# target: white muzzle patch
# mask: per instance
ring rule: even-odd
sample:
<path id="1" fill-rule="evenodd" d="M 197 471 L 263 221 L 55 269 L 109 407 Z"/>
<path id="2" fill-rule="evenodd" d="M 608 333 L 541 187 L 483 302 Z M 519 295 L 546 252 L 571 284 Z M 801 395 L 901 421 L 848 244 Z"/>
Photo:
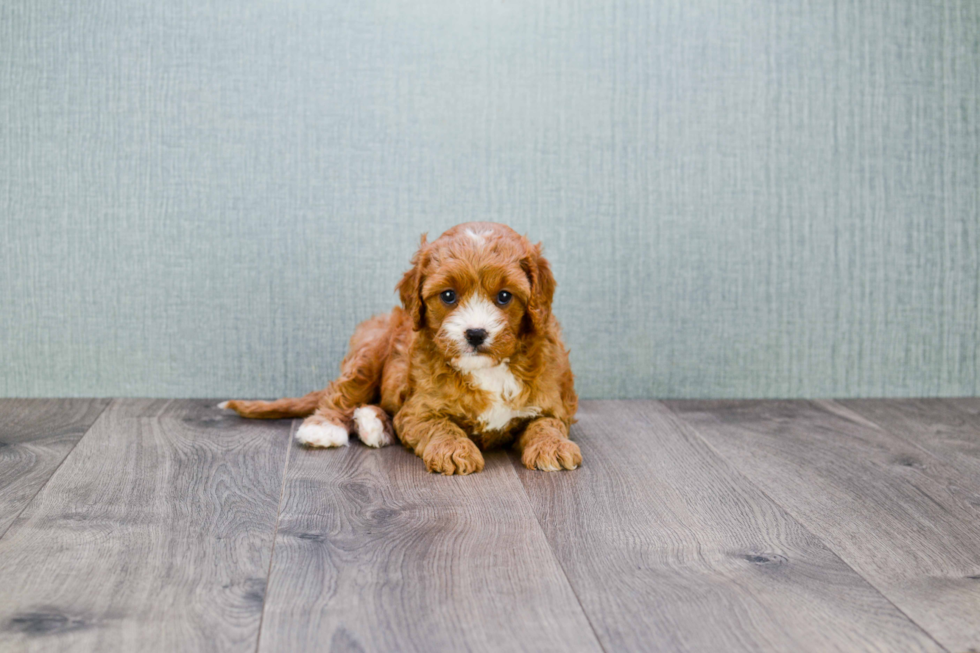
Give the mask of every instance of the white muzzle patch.
<path id="1" fill-rule="evenodd" d="M 487 332 L 487 336 L 482 346 L 487 347 L 491 346 L 495 338 L 506 325 L 505 321 L 499 310 L 485 298 L 479 295 L 472 295 L 443 322 L 441 329 L 442 333 L 456 345 L 461 356 L 458 360 L 464 360 L 472 356 L 478 360 L 484 358 L 466 341 L 465 332 L 470 329 L 482 329 Z"/>

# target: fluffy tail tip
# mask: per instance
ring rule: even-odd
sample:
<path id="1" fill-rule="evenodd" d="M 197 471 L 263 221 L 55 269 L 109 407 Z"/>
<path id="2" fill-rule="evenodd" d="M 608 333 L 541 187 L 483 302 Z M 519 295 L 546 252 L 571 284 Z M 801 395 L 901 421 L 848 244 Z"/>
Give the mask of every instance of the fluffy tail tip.
<path id="1" fill-rule="evenodd" d="M 229 401 L 224 401 L 218 404 L 217 403 L 217 408 L 220 409 L 228 409 L 229 407 Z"/>

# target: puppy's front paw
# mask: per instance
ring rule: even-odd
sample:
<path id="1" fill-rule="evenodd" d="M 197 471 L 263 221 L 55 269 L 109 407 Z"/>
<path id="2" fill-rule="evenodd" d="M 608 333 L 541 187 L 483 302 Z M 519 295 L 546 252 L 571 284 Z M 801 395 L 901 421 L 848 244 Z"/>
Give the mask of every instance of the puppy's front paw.
<path id="1" fill-rule="evenodd" d="M 575 470 L 582 462 L 582 457 L 579 445 L 567 439 L 556 437 L 543 437 L 527 446 L 522 455 L 522 463 L 529 469 L 535 469 L 543 471 Z"/>
<path id="2" fill-rule="evenodd" d="M 422 458 L 430 472 L 436 472 L 446 475 L 458 474 L 463 475 L 481 471 L 484 467 L 484 459 L 478 448 L 471 440 L 464 438 L 455 438 L 434 441 L 430 442 L 423 452 Z"/>

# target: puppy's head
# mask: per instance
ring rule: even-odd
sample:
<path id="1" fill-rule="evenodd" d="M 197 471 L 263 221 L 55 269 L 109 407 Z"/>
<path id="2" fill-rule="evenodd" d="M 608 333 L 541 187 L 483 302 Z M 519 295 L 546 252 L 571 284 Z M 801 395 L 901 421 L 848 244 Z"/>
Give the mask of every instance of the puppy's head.
<path id="1" fill-rule="evenodd" d="M 455 226 L 430 244 L 423 235 L 420 247 L 412 259 L 413 267 L 406 273 L 397 287 L 404 307 L 414 320 L 414 328 L 430 338 L 445 358 L 457 369 L 468 370 L 492 366 L 513 355 L 523 339 L 543 334 L 548 326 L 555 283 L 549 264 L 541 255 L 541 244 L 534 245 L 505 225 L 478 222 Z"/>

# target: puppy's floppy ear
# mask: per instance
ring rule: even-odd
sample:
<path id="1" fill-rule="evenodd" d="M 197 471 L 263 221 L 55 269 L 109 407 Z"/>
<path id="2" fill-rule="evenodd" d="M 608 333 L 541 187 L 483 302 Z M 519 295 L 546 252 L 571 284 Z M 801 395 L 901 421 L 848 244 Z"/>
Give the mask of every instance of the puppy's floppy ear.
<path id="1" fill-rule="evenodd" d="M 413 267 L 406 272 L 396 287 L 401 299 L 404 308 L 413 319 L 413 328 L 416 332 L 425 326 L 425 305 L 421 295 L 422 291 L 423 277 L 422 270 L 428 261 L 427 246 L 427 234 L 422 234 L 419 248 L 413 256 L 411 260 Z"/>
<path id="2" fill-rule="evenodd" d="M 549 263 L 542 255 L 542 245 L 539 243 L 533 246 L 528 245 L 528 252 L 521 262 L 522 267 L 527 275 L 530 283 L 530 296 L 527 307 L 527 316 L 529 317 L 531 330 L 542 333 L 547 325 L 551 312 L 551 307 L 556 285 Z"/>

